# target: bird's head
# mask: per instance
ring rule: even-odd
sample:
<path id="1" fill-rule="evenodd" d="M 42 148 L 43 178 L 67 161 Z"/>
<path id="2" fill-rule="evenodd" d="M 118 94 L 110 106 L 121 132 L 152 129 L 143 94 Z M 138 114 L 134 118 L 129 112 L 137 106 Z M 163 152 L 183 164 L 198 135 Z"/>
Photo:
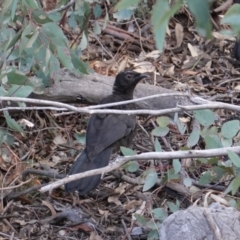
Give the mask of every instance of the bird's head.
<path id="1" fill-rule="evenodd" d="M 113 89 L 113 93 L 127 94 L 129 97 L 133 97 L 133 92 L 136 86 L 140 81 L 142 79 L 146 77 L 148 77 L 148 75 L 139 73 L 134 71 L 125 71 L 117 74 L 114 84 Z"/>

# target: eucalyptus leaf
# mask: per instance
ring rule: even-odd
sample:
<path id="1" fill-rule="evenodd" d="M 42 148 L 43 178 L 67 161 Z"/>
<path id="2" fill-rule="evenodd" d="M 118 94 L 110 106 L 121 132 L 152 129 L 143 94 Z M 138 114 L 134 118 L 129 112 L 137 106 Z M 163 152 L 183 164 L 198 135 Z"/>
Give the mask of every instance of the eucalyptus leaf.
<path id="1" fill-rule="evenodd" d="M 84 133 L 78 134 L 80 133 L 75 133 L 74 136 L 78 142 L 82 144 L 86 144 L 86 134 Z"/>
<path id="2" fill-rule="evenodd" d="M 115 9 L 116 11 L 119 10 L 117 11 L 121 10 L 126 9 L 134 5 L 136 5 L 142 0 L 130 0 L 132 1 L 126 0 L 121 0 L 116 4 Z"/>
<path id="3" fill-rule="evenodd" d="M 219 137 L 217 135 L 213 135 L 211 136 L 207 136 L 203 139 L 205 139 L 206 146 L 206 150 L 207 149 L 222 148 L 223 147 Z"/>
<path id="4" fill-rule="evenodd" d="M 195 128 L 194 128 L 189 137 L 188 136 L 187 145 L 189 148 L 194 146 L 198 143 L 200 136 L 200 130 Z"/>
<path id="5" fill-rule="evenodd" d="M 183 184 L 187 187 L 191 187 L 192 185 L 192 179 L 190 178 L 184 178 L 183 180 Z"/>
<path id="6" fill-rule="evenodd" d="M 153 187 L 157 181 L 158 177 L 157 173 L 154 171 L 152 172 L 150 172 L 146 177 L 145 182 L 143 187 L 143 191 L 146 191 Z"/>
<path id="7" fill-rule="evenodd" d="M 240 168 L 240 158 L 236 153 L 229 150 L 227 152 L 229 157 L 233 163 L 236 167 Z"/>
<path id="8" fill-rule="evenodd" d="M 234 120 L 226 122 L 222 125 L 221 129 L 221 133 L 223 137 L 229 139 L 229 138 L 233 138 L 237 133 L 239 130 L 239 120 Z"/>
<path id="9" fill-rule="evenodd" d="M 212 111 L 208 109 L 203 109 L 205 110 L 195 110 L 194 109 L 193 114 L 200 124 L 204 126 L 209 126 L 213 124 L 215 120 L 215 116 L 213 112 Z"/>
<path id="10" fill-rule="evenodd" d="M 155 127 L 157 128 L 153 129 L 152 134 L 155 136 L 161 137 L 160 136 L 162 137 L 167 135 L 169 131 L 169 128 L 167 127 Z"/>
<path id="11" fill-rule="evenodd" d="M 126 156 L 132 156 L 137 154 L 132 150 L 132 149 L 121 146 L 120 149 L 123 155 Z"/>
<path id="12" fill-rule="evenodd" d="M 152 214 L 153 213 L 155 218 L 157 218 L 157 219 L 162 221 L 166 218 L 167 218 L 168 215 L 166 213 L 163 208 L 156 208 L 152 210 Z"/>
<path id="13" fill-rule="evenodd" d="M 58 56 L 60 60 L 64 67 L 65 67 L 70 70 L 72 70 L 74 67 L 72 63 L 72 60 L 70 52 L 68 48 L 69 47 L 62 46 L 58 46 L 57 49 L 58 52 Z"/>
<path id="14" fill-rule="evenodd" d="M 156 120 L 156 121 L 160 127 L 165 127 L 169 125 L 169 118 L 165 116 L 161 116 L 163 117 L 158 117 Z"/>
<path id="15" fill-rule="evenodd" d="M 155 138 L 154 147 L 155 147 L 155 151 L 158 152 L 162 152 L 162 148 L 160 143 L 159 142 L 157 138 Z"/>
<path id="16" fill-rule="evenodd" d="M 135 172 L 139 169 L 139 163 L 136 161 L 130 161 L 124 165 L 124 167 L 127 171 L 132 173 Z"/>
<path id="17" fill-rule="evenodd" d="M 235 195 L 238 190 L 240 186 L 240 176 L 238 176 L 233 180 L 232 187 L 232 195 Z"/>
<path id="18" fill-rule="evenodd" d="M 19 132 L 24 135 L 24 132 L 22 128 L 14 119 L 9 116 L 8 112 L 4 111 L 4 116 L 6 120 L 7 124 L 10 128 Z"/>
<path id="19" fill-rule="evenodd" d="M 171 202 L 167 201 L 167 204 L 171 211 L 171 212 L 175 212 L 179 210 L 179 206 L 178 205 Z"/>
<path id="20" fill-rule="evenodd" d="M 174 159 L 173 162 L 173 166 L 175 173 L 179 173 L 181 169 L 181 164 L 179 160 L 180 159 Z"/>
<path id="21" fill-rule="evenodd" d="M 186 0 L 187 2 L 187 4 L 190 10 L 193 14 L 196 20 L 196 27 L 200 35 L 209 38 L 211 37 L 211 32 L 212 28 L 211 17 L 209 10 L 209 1 L 207 0 L 193 0 L 195 1 L 190 0 Z"/>
<path id="22" fill-rule="evenodd" d="M 162 51 L 164 46 L 166 30 L 168 23 L 170 19 L 180 8 L 183 2 L 182 0 L 175 2 L 175 4 L 170 7 L 169 5 L 169 1 L 167 0 L 156 0 L 156 2 L 152 9 L 154 9 L 152 11 L 151 22 L 153 26 L 154 37 L 155 39 L 156 45 L 159 51 Z"/>

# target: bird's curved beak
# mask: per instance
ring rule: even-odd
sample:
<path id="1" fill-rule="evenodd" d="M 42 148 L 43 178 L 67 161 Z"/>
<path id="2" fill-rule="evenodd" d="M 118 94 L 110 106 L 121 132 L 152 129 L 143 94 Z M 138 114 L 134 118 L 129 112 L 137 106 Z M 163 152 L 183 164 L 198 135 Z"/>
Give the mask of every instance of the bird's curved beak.
<path id="1" fill-rule="evenodd" d="M 140 81 L 140 80 L 144 78 L 148 78 L 150 76 L 146 74 L 139 74 L 141 75 L 137 76 L 136 80 Z"/>

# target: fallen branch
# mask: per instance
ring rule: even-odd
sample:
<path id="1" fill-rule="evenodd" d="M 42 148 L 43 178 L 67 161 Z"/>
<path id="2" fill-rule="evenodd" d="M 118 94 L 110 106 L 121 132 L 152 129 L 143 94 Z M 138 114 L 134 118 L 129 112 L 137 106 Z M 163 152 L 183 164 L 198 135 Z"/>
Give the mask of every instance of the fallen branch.
<path id="1" fill-rule="evenodd" d="M 95 109 L 100 108 L 119 105 L 126 104 L 134 102 L 138 102 L 147 99 L 164 96 L 167 94 L 157 94 L 157 95 L 145 97 L 128 101 L 124 101 L 116 103 L 98 105 L 89 107 L 76 107 L 68 104 L 57 102 L 45 100 L 27 98 L 11 97 L 0 97 L 0 101 L 10 101 L 17 102 L 34 103 L 40 105 L 51 105 L 57 107 L 62 108 L 62 111 L 67 109 L 75 112 L 93 114 L 97 113 L 120 114 L 125 114 L 132 115 L 130 114 L 145 115 L 160 115 L 178 112 L 185 111 L 190 111 L 204 109 L 226 109 L 234 111 L 240 112 L 240 106 L 225 103 L 208 101 L 199 97 L 191 97 L 190 99 L 191 101 L 202 105 L 193 105 L 187 106 L 179 105 L 174 108 L 165 109 L 161 110 L 147 110 L 143 109 L 135 110 L 125 110 L 103 109 Z M 11 111 L 15 107 L 7 107 L 0 109 L 0 111 L 11 109 Z M 26 109 L 23 106 L 22 110 Z M 28 111 L 30 108 L 28 106 Z M 53 110 L 58 110 L 57 108 Z M 20 107 L 16 107 L 18 109 Z M 175 95 L 177 94 L 172 94 Z M 181 95 L 183 94 L 178 94 Z"/>
<path id="2" fill-rule="evenodd" d="M 193 158 L 206 157 L 225 156 L 228 154 L 227 151 L 230 150 L 238 154 L 240 154 L 240 147 L 230 147 L 226 148 L 222 148 L 205 150 L 191 150 L 187 151 L 165 152 L 152 152 L 144 153 L 137 155 L 122 157 L 117 157 L 115 161 L 111 163 L 107 166 L 103 168 L 96 169 L 81 173 L 68 176 L 65 178 L 57 181 L 41 188 L 40 190 L 43 194 L 43 192 L 52 191 L 52 189 L 56 188 L 71 181 L 79 179 L 90 176 L 106 173 L 116 169 L 123 165 L 132 160 L 140 160 L 157 159 L 161 160 L 162 159 L 172 159 Z"/>

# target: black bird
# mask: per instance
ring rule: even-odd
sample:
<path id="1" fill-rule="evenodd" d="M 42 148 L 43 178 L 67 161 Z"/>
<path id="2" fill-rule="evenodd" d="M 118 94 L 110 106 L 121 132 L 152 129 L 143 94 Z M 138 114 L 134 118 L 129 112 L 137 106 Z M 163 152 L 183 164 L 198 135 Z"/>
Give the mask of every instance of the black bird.
<path id="1" fill-rule="evenodd" d="M 237 36 L 237 37 L 234 47 L 233 52 L 234 58 L 238 60 L 239 62 L 240 58 L 240 36 Z M 240 0 L 235 0 L 234 3 L 240 4 Z"/>
<path id="2" fill-rule="evenodd" d="M 70 170 L 69 175 L 104 167 L 108 165 L 111 154 L 119 149 L 120 145 L 127 147 L 131 145 L 135 133 L 136 125 L 136 115 L 97 114 L 93 114 L 88 124 L 86 136 L 86 146 L 80 155 L 78 155 Z M 120 72 L 116 77 L 111 95 L 102 100 L 99 104 L 111 103 L 133 99 L 133 93 L 135 88 L 139 81 L 148 75 L 138 73 L 133 71 L 126 71 L 124 72 Z M 70 182 L 65 185 L 65 190 L 68 192 L 78 191 L 79 195 L 84 195 L 97 187 L 100 181 L 101 175 L 95 175 Z M 112 109 L 134 109 L 136 104 L 128 104 L 126 105 L 122 105 L 110 107 Z"/>

